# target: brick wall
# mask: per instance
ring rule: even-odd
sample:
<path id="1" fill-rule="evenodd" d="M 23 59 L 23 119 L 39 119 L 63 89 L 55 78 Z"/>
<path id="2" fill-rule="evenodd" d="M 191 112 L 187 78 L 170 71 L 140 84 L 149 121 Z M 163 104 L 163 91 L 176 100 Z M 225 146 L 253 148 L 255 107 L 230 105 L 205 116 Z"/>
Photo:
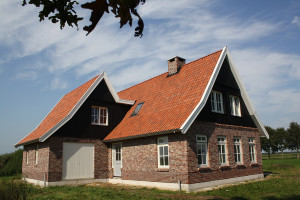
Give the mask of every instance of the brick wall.
<path id="1" fill-rule="evenodd" d="M 38 143 L 34 144 L 26 145 L 24 147 L 23 156 L 22 167 L 22 171 L 23 177 L 43 181 L 44 179 L 44 174 L 45 172 L 47 176 L 49 159 L 48 160 L 49 149 L 47 145 L 47 143 Z M 38 161 L 36 165 L 36 148 L 38 144 Z M 28 156 L 28 163 L 26 163 L 27 161 L 27 157 L 25 156 Z"/>
<path id="2" fill-rule="evenodd" d="M 226 125 L 218 124 L 207 122 L 195 121 L 188 132 L 187 131 L 188 138 L 189 180 L 189 184 L 224 179 L 237 177 L 258 174 L 262 174 L 262 163 L 260 141 L 260 135 L 257 129 L 253 128 L 239 127 L 230 125 Z M 197 162 L 196 151 L 196 134 L 202 134 L 207 136 L 208 144 L 208 167 L 204 168 L 198 168 Z M 220 167 L 218 158 L 217 137 L 219 136 L 226 136 L 227 150 L 226 148 L 227 158 L 227 167 Z M 233 137 L 241 137 L 242 164 L 236 165 L 234 157 L 234 150 Z M 248 140 L 249 136 L 255 138 L 256 163 L 250 163 L 249 149 Z"/>
<path id="3" fill-rule="evenodd" d="M 156 182 L 176 182 L 179 180 L 187 180 L 188 171 L 187 158 L 187 146 L 185 136 L 179 133 L 168 133 L 169 147 L 169 168 L 167 169 L 158 168 L 157 138 L 159 136 L 154 136 L 123 141 L 122 144 L 122 179 L 125 180 L 151 181 Z"/>
<path id="4" fill-rule="evenodd" d="M 94 178 L 99 179 L 103 179 L 108 178 L 108 149 L 106 145 L 101 140 L 93 139 L 66 138 L 60 137 L 50 137 L 47 141 L 43 143 L 39 143 L 39 161 L 37 165 L 35 165 L 35 144 L 31 145 L 28 145 L 24 148 L 29 150 L 29 161 L 27 166 L 26 163 L 26 151 L 24 151 L 23 156 L 23 165 L 22 169 L 24 177 L 33 179 L 38 180 L 44 180 L 44 172 L 46 172 L 46 181 L 49 182 L 62 181 L 63 155 L 63 142 L 93 143 L 95 144 L 94 149 Z"/>
<path id="5" fill-rule="evenodd" d="M 196 120 L 186 134 L 176 133 L 171 133 L 167 134 L 169 142 L 169 169 L 158 169 L 157 139 L 158 136 L 154 136 L 122 141 L 122 180 L 128 180 L 175 183 L 179 180 L 185 184 L 191 184 L 250 175 L 258 174 L 262 174 L 262 164 L 260 146 L 260 136 L 258 130 L 254 128 L 239 127 L 230 125 L 225 125 L 199 121 Z M 196 134 L 202 134 L 207 135 L 208 143 L 209 166 L 205 168 L 198 168 L 196 153 Z M 227 154 L 228 166 L 220 168 L 218 159 L 217 136 L 226 136 L 227 144 Z M 241 136 L 242 152 L 242 158 L 243 164 L 236 165 L 234 158 L 233 137 Z M 255 137 L 256 158 L 257 164 L 251 164 L 249 158 L 248 137 Z M 114 177 L 111 166 L 111 162 L 109 160 L 110 172 L 110 178 Z M 109 152 L 109 159 L 111 160 L 111 146 Z"/>

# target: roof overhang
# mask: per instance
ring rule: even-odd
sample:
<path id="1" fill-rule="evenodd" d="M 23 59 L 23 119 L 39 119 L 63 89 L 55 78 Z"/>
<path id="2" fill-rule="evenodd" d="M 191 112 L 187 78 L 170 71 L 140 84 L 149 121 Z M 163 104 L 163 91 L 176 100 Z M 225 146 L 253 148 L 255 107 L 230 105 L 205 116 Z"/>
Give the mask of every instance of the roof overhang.
<path id="1" fill-rule="evenodd" d="M 136 102 L 131 100 L 120 99 L 118 95 L 114 89 L 110 81 L 105 72 L 104 72 L 99 75 L 99 76 L 89 88 L 65 118 L 64 118 L 43 135 L 40 138 L 25 142 L 26 143 L 18 143 L 13 147 L 18 147 L 24 145 L 39 142 L 43 142 L 49 138 L 52 135 L 61 127 L 70 120 L 82 105 L 95 89 L 99 84 L 102 80 L 104 80 L 108 88 L 116 103 L 130 105 L 132 105 Z M 22 141 L 25 137 L 21 140 Z"/>

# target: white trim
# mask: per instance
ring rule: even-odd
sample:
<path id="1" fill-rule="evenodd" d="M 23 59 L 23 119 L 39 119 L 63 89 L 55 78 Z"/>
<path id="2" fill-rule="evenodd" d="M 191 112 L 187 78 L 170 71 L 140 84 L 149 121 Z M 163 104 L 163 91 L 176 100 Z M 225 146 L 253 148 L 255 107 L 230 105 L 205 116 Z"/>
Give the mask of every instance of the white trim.
<path id="1" fill-rule="evenodd" d="M 168 169 L 170 164 L 169 161 L 170 163 L 169 147 L 169 143 L 168 136 L 160 136 L 158 137 L 157 138 L 157 148 L 158 164 L 158 168 L 161 169 Z M 160 160 L 160 147 L 163 147 L 164 150 L 164 147 L 168 147 L 168 156 L 167 154 L 168 161 L 168 165 L 161 165 Z M 159 142 L 159 141 L 161 139 L 165 142 Z M 165 157 L 165 155 L 162 156 Z"/>
<path id="2" fill-rule="evenodd" d="M 171 190 L 179 190 L 179 184 L 177 183 L 151 182 L 147 181 L 123 180 L 118 178 L 118 179 L 112 178 L 114 179 L 84 179 L 66 180 L 54 182 L 46 182 L 39 180 L 31 179 L 27 178 L 23 178 L 26 182 L 41 186 L 41 187 L 48 186 L 53 186 L 72 185 L 76 185 L 92 183 L 107 183 L 127 185 L 137 186 Z M 199 183 L 189 184 L 181 184 L 180 187 L 183 191 L 188 191 L 188 192 L 192 191 L 208 189 L 212 189 L 213 187 L 222 186 L 230 184 L 234 184 L 246 181 L 258 179 L 263 179 L 265 175 L 261 174 L 256 174 L 254 175 L 244 176 L 240 177 L 225 179 Z"/>
<path id="3" fill-rule="evenodd" d="M 182 125 L 180 129 L 184 135 L 186 133 L 191 125 L 194 121 L 205 105 L 208 99 L 213 86 L 218 75 L 221 67 L 227 55 L 229 65 L 233 75 L 239 87 L 241 92 L 241 96 L 245 103 L 247 109 L 250 115 L 258 129 L 261 135 L 261 136 L 269 138 L 269 136 L 262 122 L 259 118 L 251 102 L 248 94 L 243 84 L 235 66 L 229 51 L 226 46 L 223 49 L 221 54 L 212 74 L 210 79 L 202 96 L 200 101 L 186 120 Z"/>
<path id="4" fill-rule="evenodd" d="M 105 79 L 104 80 L 106 84 L 116 103 L 124 104 L 128 105 L 132 105 L 136 102 L 135 101 L 120 99 L 118 95 L 115 91 L 110 82 L 105 72 L 104 72 L 99 75 L 99 76 L 94 82 L 82 97 L 72 109 L 65 118 L 64 118 L 54 126 L 47 132 L 38 139 L 39 142 L 43 142 L 46 140 L 55 132 L 62 126 L 72 118 L 77 111 L 82 105 L 90 95 L 103 79 Z M 17 147 L 23 145 L 23 144 L 18 145 L 18 143 L 14 146 Z M 49 116 L 49 114 L 53 109 L 60 101 L 52 108 L 52 109 L 48 114 Z M 21 140 L 19 141 L 22 141 L 25 137 Z M 63 98 L 62 96 L 61 100 Z M 30 135 L 32 133 L 31 131 Z"/>
<path id="5" fill-rule="evenodd" d="M 55 186 L 72 185 L 77 185 L 93 183 L 94 183 L 100 182 L 105 183 L 109 181 L 106 179 L 75 179 L 65 180 L 53 182 L 44 182 L 43 180 L 39 180 L 27 178 L 23 178 L 26 182 L 41 186 L 41 187 L 50 186 Z"/>
<path id="6" fill-rule="evenodd" d="M 199 103 L 196 106 L 192 112 L 186 120 L 182 125 L 180 129 L 181 129 L 183 134 L 185 134 L 188 130 L 205 105 L 210 95 L 210 93 L 214 84 L 221 67 L 226 56 L 227 49 L 226 45 L 223 49 L 221 54 L 219 58 L 212 74 L 204 92 L 201 98 Z"/>
<path id="7" fill-rule="evenodd" d="M 207 136 L 202 134 L 197 134 L 196 137 L 196 145 L 197 153 L 196 151 L 197 161 L 197 163 L 198 161 L 197 165 L 199 168 L 203 167 L 207 167 L 209 166 L 208 159 L 209 161 L 208 156 L 208 145 Z M 198 155 L 198 145 L 200 145 L 201 147 L 201 153 L 202 153 L 202 145 L 205 145 L 205 149 L 206 147 L 205 151 L 206 151 L 205 158 L 206 156 L 205 160 L 206 164 L 198 164 L 199 162 Z M 202 136 L 203 138 L 204 136 L 205 140 L 202 140 Z M 199 137 L 201 138 L 199 141 L 198 138 Z M 202 155 L 204 154 L 200 154 Z"/>

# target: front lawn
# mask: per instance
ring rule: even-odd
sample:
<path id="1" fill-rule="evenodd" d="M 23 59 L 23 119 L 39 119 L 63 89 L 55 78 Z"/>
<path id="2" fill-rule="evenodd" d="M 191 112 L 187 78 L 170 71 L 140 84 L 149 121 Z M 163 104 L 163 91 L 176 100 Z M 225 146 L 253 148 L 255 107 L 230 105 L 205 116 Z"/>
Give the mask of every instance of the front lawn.
<path id="1" fill-rule="evenodd" d="M 243 184 L 235 185 L 207 191 L 187 193 L 183 192 L 165 191 L 161 190 L 136 187 L 130 187 L 108 184 L 96 184 L 81 186 L 47 187 L 43 188 L 27 184 L 26 183 L 27 199 L 59 199 L 63 200 L 74 199 L 82 200 L 103 199 L 135 199 L 139 200 L 144 199 L 244 199 L 282 200 L 285 199 L 291 200 L 300 199 L 300 159 L 273 159 L 269 160 L 263 160 L 264 167 L 264 171 L 270 174 L 264 180 L 247 182 Z M 12 194 L 19 192 L 24 192 L 24 183 L 17 183 L 12 187 L 5 187 L 9 184 L 20 180 L 17 178 L 13 178 L 9 177 L 0 179 L 0 200 L 1 198 L 1 194 L 6 188 Z"/>

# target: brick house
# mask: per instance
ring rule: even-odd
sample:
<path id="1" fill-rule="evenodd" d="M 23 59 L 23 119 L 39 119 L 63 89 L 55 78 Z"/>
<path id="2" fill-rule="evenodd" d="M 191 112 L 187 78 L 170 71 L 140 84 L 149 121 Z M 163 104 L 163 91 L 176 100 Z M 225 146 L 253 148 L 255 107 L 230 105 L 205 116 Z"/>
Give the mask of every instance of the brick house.
<path id="1" fill-rule="evenodd" d="M 117 93 L 104 72 L 64 96 L 49 113 L 37 128 L 14 146 L 24 146 L 22 173 L 25 179 L 29 182 L 41 185 L 57 185 L 96 182 L 105 182 L 154 187 L 175 190 L 179 188 L 188 191 L 217 185 L 263 178 L 260 138 L 269 136 L 252 105 L 235 67 L 228 49 L 224 47 L 223 49 L 194 61 L 186 64 L 184 59 L 176 57 L 168 61 L 168 72 L 162 74 Z"/>

